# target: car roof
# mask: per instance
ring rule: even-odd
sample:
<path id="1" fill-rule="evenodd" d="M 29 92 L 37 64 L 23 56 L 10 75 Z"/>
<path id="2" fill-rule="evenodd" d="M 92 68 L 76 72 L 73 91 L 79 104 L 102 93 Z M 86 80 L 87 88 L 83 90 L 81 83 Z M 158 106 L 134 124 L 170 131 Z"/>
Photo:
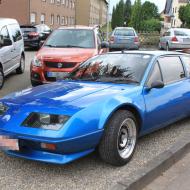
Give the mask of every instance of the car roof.
<path id="1" fill-rule="evenodd" d="M 98 27 L 94 26 L 96 27 L 91 27 L 80 25 L 77 25 L 73 26 L 64 26 L 57 28 L 60 29 L 83 29 L 90 30 L 94 30 Z"/>
<path id="2" fill-rule="evenodd" d="M 123 54 L 121 53 L 130 54 L 146 54 L 158 57 L 158 56 L 173 55 L 188 55 L 188 54 L 172 51 L 164 51 L 154 50 L 156 51 L 152 50 L 150 51 L 148 50 L 139 50 L 135 51 L 123 51 L 111 52 L 107 54 L 114 54 L 118 53 Z"/>
<path id="3" fill-rule="evenodd" d="M 0 26 L 6 25 L 9 24 L 18 24 L 17 20 L 16 19 L 6 18 L 0 18 Z"/>

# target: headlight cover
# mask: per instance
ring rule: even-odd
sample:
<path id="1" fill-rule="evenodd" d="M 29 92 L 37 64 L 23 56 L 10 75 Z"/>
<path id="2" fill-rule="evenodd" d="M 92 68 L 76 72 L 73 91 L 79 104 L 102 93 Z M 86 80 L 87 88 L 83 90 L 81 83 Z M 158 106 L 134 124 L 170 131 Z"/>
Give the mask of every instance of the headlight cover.
<path id="1" fill-rule="evenodd" d="M 35 56 L 33 60 L 32 61 L 32 65 L 38 67 L 42 67 L 42 62 Z"/>
<path id="2" fill-rule="evenodd" d="M 22 126 L 34 128 L 38 128 L 46 130 L 60 130 L 67 121 L 69 120 L 70 116 L 62 115 L 49 114 L 39 113 L 31 113 L 23 123 Z"/>
<path id="3" fill-rule="evenodd" d="M 7 112 L 8 108 L 7 106 L 6 106 L 2 103 L 0 103 L 0 116 L 5 114 Z"/>

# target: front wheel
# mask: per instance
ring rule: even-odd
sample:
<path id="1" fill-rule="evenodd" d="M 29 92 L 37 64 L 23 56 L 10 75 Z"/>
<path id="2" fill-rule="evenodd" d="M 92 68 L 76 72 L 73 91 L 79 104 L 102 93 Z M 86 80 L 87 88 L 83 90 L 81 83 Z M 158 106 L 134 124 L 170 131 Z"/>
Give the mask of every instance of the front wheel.
<path id="1" fill-rule="evenodd" d="M 4 84 L 4 76 L 3 69 L 0 68 L 0 88 L 1 90 Z"/>
<path id="2" fill-rule="evenodd" d="M 137 134 L 138 128 L 136 119 L 134 115 L 134 114 L 129 111 L 123 110 L 119 110 L 113 115 L 107 124 L 105 128 L 104 134 L 99 146 L 99 150 L 100 156 L 104 161 L 110 164 L 117 166 L 122 166 L 128 163 L 131 159 L 135 151 L 137 140 Z"/>
<path id="3" fill-rule="evenodd" d="M 24 56 L 21 56 L 20 62 L 20 66 L 16 69 L 16 73 L 19 74 L 23 74 L 25 69 L 25 60 Z"/>

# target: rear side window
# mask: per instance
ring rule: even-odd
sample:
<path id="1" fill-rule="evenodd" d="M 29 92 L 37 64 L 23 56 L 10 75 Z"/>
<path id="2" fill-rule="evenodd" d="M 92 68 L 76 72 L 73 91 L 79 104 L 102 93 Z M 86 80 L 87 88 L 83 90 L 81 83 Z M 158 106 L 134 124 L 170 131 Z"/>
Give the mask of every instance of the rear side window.
<path id="1" fill-rule="evenodd" d="M 185 65 L 188 75 L 189 77 L 190 75 L 190 56 L 182 56 L 182 59 Z"/>
<path id="2" fill-rule="evenodd" d="M 171 32 L 169 31 L 165 33 L 164 36 L 171 36 Z"/>
<path id="3" fill-rule="evenodd" d="M 176 30 L 178 31 L 174 31 L 174 35 L 177 36 L 188 36 L 188 34 L 182 31 Z"/>
<path id="4" fill-rule="evenodd" d="M 161 69 L 163 76 L 164 83 L 166 84 L 178 81 L 182 79 L 183 78 L 185 78 L 185 74 L 183 66 L 181 61 L 179 57 L 162 57 L 164 58 L 160 58 L 159 61 Z"/>
<path id="5" fill-rule="evenodd" d="M 13 25 L 9 25 L 9 29 L 10 28 L 13 39 L 14 42 L 16 42 L 22 39 L 22 36 L 20 31 L 20 27 L 18 25 L 14 24 Z"/>
<path id="6" fill-rule="evenodd" d="M 114 33 L 114 35 L 119 36 L 135 36 L 134 30 L 130 29 L 116 29 Z"/>

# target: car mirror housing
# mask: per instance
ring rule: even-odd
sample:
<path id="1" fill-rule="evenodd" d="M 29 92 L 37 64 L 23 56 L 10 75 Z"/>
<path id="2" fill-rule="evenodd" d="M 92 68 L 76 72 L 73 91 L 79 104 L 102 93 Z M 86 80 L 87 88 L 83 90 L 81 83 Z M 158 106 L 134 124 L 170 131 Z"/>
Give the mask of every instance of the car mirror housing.
<path id="1" fill-rule="evenodd" d="M 156 81 L 152 82 L 152 83 L 149 89 L 151 90 L 151 89 L 155 88 L 156 89 L 160 89 L 164 87 L 165 86 L 163 81 L 158 81 L 160 80 Z"/>

